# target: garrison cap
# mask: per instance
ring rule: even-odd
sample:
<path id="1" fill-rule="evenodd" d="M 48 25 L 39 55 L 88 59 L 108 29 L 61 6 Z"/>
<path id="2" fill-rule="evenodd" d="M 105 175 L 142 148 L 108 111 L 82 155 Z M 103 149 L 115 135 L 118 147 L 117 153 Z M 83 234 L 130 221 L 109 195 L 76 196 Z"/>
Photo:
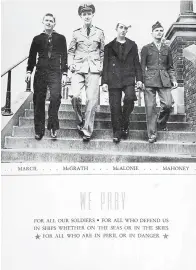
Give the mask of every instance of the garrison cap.
<path id="1" fill-rule="evenodd" d="M 131 27 L 130 23 L 129 22 L 124 20 L 125 19 L 121 19 L 117 21 L 117 25 L 120 24 L 121 24 L 127 27 L 127 28 Z"/>
<path id="2" fill-rule="evenodd" d="M 87 11 L 92 11 L 93 15 L 95 12 L 95 6 L 91 3 L 84 3 L 86 4 L 81 4 L 78 9 L 78 13 L 80 16 L 82 12 Z"/>
<path id="3" fill-rule="evenodd" d="M 163 28 L 163 27 L 158 20 L 152 27 L 152 31 L 153 31 L 157 28 Z"/>

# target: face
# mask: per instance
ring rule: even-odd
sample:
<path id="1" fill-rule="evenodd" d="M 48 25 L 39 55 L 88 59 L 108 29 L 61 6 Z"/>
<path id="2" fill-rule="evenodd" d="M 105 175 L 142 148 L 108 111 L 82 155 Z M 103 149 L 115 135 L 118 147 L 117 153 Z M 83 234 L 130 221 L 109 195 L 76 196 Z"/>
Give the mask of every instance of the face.
<path id="1" fill-rule="evenodd" d="M 52 31 L 55 25 L 55 22 L 53 17 L 51 16 L 45 16 L 43 20 L 43 22 L 45 30 L 51 30 Z"/>
<path id="2" fill-rule="evenodd" d="M 128 27 L 122 24 L 119 24 L 116 29 L 117 33 L 118 36 L 121 37 L 125 37 L 128 31 Z"/>
<path id="3" fill-rule="evenodd" d="M 155 28 L 152 33 L 153 38 L 158 39 L 158 40 L 162 39 L 162 38 L 164 34 L 164 30 L 161 26 L 160 28 Z"/>
<path id="4" fill-rule="evenodd" d="M 82 21 L 83 19 L 84 24 L 88 24 L 86 25 L 91 24 L 92 20 L 92 19 L 94 15 L 91 11 L 85 11 L 87 12 L 82 12 L 81 15 Z"/>

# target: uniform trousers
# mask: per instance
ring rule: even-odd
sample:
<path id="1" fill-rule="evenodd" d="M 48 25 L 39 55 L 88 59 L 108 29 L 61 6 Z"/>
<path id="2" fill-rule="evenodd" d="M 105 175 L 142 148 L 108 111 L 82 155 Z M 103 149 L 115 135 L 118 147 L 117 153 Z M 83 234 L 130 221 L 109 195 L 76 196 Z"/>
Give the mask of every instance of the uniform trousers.
<path id="1" fill-rule="evenodd" d="M 70 96 L 72 96 L 72 105 L 76 115 L 76 120 L 78 125 L 83 125 L 82 132 L 83 130 L 84 135 L 91 136 L 93 132 L 94 126 L 94 121 L 96 108 L 97 108 L 99 92 L 99 84 L 100 74 L 98 73 L 91 73 L 90 71 L 87 73 L 74 73 L 72 74 L 71 85 L 71 92 Z M 84 88 L 86 92 L 86 103 L 85 116 L 83 120 L 82 111 L 82 104 L 81 93 Z"/>
<path id="2" fill-rule="evenodd" d="M 50 102 L 48 112 L 48 123 L 47 127 L 49 130 L 53 129 L 54 131 L 59 129 L 59 125 L 58 112 L 60 106 L 61 100 L 61 81 L 62 75 L 60 71 L 38 71 L 38 69 L 35 73 L 34 80 L 34 93 L 33 97 L 34 111 L 34 119 L 35 133 L 39 135 L 44 135 L 45 129 L 45 102 L 47 90 L 47 86 L 49 88 L 50 94 Z"/>
<path id="3" fill-rule="evenodd" d="M 109 99 L 111 114 L 111 119 L 113 131 L 113 136 L 116 137 L 120 138 L 121 136 L 121 130 L 123 129 L 127 130 L 129 127 L 129 119 L 130 115 L 134 108 L 135 92 L 135 87 L 133 86 L 126 86 L 122 88 L 110 88 L 109 91 Z M 125 94 L 124 96 L 123 105 L 124 106 L 121 106 L 122 92 L 123 90 Z"/>
<path id="4" fill-rule="evenodd" d="M 160 128 L 164 129 L 165 128 L 170 115 L 172 109 L 173 99 L 171 92 L 171 88 L 166 88 L 150 87 L 146 87 L 144 94 L 146 112 L 147 126 L 148 136 L 150 139 L 152 135 L 157 137 L 157 123 L 159 124 Z M 160 109 L 159 114 L 157 114 L 156 105 L 156 92 L 158 93 L 160 100 L 160 104 L 161 108 Z"/>

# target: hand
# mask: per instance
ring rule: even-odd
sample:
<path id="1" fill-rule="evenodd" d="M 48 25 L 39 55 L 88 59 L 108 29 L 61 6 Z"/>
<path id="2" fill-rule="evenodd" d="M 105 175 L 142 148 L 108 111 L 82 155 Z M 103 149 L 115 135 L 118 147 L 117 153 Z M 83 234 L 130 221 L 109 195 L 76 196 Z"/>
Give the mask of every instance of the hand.
<path id="1" fill-rule="evenodd" d="M 74 73 L 76 69 L 76 68 L 75 64 L 70 65 L 70 68 L 69 68 L 72 73 Z"/>
<path id="2" fill-rule="evenodd" d="M 62 75 L 62 79 L 61 82 L 63 87 L 66 86 L 67 80 L 67 75 L 63 74 L 65 75 Z"/>
<path id="3" fill-rule="evenodd" d="M 137 81 L 137 88 L 142 90 L 143 86 L 143 83 L 141 81 Z"/>
<path id="4" fill-rule="evenodd" d="M 25 77 L 25 82 L 28 83 L 30 81 L 31 77 L 31 73 L 27 73 Z"/>
<path id="5" fill-rule="evenodd" d="M 102 86 L 102 90 L 105 92 L 109 91 L 108 90 L 108 85 L 107 84 L 103 84 Z"/>
<path id="6" fill-rule="evenodd" d="M 174 83 L 173 81 L 173 85 L 172 89 L 174 89 L 178 87 L 178 83 L 175 81 Z"/>

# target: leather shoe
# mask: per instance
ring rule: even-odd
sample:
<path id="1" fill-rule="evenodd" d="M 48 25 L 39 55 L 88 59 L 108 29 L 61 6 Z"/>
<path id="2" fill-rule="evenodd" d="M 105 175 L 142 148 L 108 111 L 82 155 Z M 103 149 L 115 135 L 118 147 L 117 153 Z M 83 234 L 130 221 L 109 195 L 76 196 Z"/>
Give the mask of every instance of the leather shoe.
<path id="1" fill-rule="evenodd" d="M 168 131 L 168 129 L 169 128 L 165 127 L 160 130 L 162 131 Z"/>
<path id="2" fill-rule="evenodd" d="M 129 129 L 123 129 L 122 132 L 122 137 L 123 139 L 127 139 L 129 135 Z"/>
<path id="3" fill-rule="evenodd" d="M 84 135 L 83 138 L 83 142 L 89 142 L 91 138 L 89 137 L 91 136 L 88 136 Z"/>
<path id="4" fill-rule="evenodd" d="M 57 131 L 54 131 L 52 128 L 50 131 L 51 138 L 56 139 L 57 137 Z"/>
<path id="5" fill-rule="evenodd" d="M 43 134 L 35 134 L 35 139 L 37 140 L 41 140 L 43 136 Z"/>
<path id="6" fill-rule="evenodd" d="M 119 143 L 121 139 L 118 137 L 114 137 L 113 140 L 114 143 Z"/>
<path id="7" fill-rule="evenodd" d="M 84 135 L 82 130 L 83 128 L 83 122 L 79 124 L 78 123 L 77 128 L 79 135 L 83 136 Z"/>
<path id="8" fill-rule="evenodd" d="M 156 142 L 156 136 L 153 136 L 149 138 L 148 141 L 149 143 L 153 143 Z"/>

